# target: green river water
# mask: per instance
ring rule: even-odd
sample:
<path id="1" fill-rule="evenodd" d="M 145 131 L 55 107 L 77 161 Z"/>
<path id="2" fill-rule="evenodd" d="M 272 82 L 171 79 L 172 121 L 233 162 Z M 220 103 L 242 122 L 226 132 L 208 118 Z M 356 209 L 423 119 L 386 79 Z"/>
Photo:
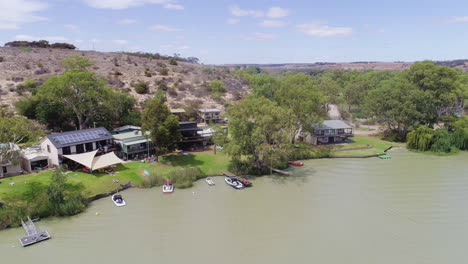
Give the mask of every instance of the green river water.
<path id="1" fill-rule="evenodd" d="M 25 232 L 20 228 L 0 231 L 0 263 L 115 263 L 309 263 L 338 264 L 389 263 L 393 264 L 468 263 L 468 152 L 446 158 L 412 153 L 405 150 L 390 151 L 391 159 L 330 159 L 306 161 L 304 167 L 291 169 L 293 175 L 288 177 L 268 176 L 254 180 L 254 187 L 240 191 L 235 190 L 225 184 L 222 177 L 215 177 L 216 186 L 210 187 L 203 180 L 197 182 L 193 188 L 175 191 L 172 195 L 163 195 L 160 188 L 128 190 L 122 193 L 127 203 L 126 207 L 116 208 L 108 197 L 95 202 L 82 214 L 68 218 L 54 218 L 36 222 L 39 228 L 48 230 L 53 239 L 25 248 L 20 247 L 18 240 Z"/>

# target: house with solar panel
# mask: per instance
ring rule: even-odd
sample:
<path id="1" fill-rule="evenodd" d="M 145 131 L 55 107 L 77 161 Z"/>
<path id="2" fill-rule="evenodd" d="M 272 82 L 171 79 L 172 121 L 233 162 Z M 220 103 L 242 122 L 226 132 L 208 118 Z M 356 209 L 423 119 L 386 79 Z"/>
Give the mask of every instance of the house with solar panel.
<path id="1" fill-rule="evenodd" d="M 348 137 L 353 137 L 353 128 L 348 124 L 341 120 L 325 120 L 320 124 L 312 124 L 313 131 L 311 135 L 306 138 L 306 142 L 310 143 L 314 145 L 326 144 L 341 143 L 345 142 Z"/>
<path id="2" fill-rule="evenodd" d="M 91 152 L 97 150 L 98 155 L 109 152 L 109 151 L 113 150 L 113 138 L 111 133 L 106 128 L 93 128 L 89 129 L 50 134 L 40 140 L 41 152 L 44 153 L 48 156 L 49 165 L 62 165 L 62 160 L 64 155 L 70 155 Z"/>

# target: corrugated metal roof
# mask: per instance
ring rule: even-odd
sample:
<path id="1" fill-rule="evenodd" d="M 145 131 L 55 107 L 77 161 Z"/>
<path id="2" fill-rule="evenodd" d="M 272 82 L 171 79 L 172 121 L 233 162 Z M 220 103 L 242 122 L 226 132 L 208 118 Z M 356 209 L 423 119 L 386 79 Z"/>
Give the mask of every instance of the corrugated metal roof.
<path id="1" fill-rule="evenodd" d="M 174 114 L 179 113 L 183 113 L 187 112 L 183 109 L 171 109 L 170 112 Z"/>
<path id="2" fill-rule="evenodd" d="M 314 124 L 312 125 L 314 129 L 348 129 L 353 128 L 342 120 L 324 120 L 322 124 Z"/>

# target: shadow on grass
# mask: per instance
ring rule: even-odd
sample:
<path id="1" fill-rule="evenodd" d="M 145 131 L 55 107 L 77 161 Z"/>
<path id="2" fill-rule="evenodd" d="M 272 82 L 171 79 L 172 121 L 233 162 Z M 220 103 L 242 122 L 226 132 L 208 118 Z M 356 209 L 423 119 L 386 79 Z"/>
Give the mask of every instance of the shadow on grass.
<path id="1" fill-rule="evenodd" d="M 193 167 L 200 166 L 204 164 L 204 162 L 199 160 L 196 160 L 194 155 L 191 154 L 187 155 L 181 155 L 175 154 L 177 155 L 169 155 L 165 157 L 164 158 L 163 163 L 168 163 L 168 165 L 186 167 Z"/>

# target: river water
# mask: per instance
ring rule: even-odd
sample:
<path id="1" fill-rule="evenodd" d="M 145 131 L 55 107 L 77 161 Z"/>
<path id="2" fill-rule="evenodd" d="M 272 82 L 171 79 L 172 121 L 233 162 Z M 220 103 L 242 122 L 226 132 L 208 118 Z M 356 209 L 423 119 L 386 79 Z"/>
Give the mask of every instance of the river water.
<path id="1" fill-rule="evenodd" d="M 134 189 L 122 192 L 128 206 L 117 209 L 108 197 L 95 202 L 82 214 L 68 218 L 55 218 L 36 222 L 39 228 L 48 230 L 53 239 L 25 248 L 21 247 L 17 239 L 25 234 L 21 228 L 0 231 L 0 263 L 115 263 L 315 263 L 338 264 L 389 263 L 393 264 L 468 263 L 466 248 L 468 244 L 468 153 L 450 157 L 440 157 L 416 154 L 403 150 L 395 150 L 390 160 L 370 159 L 330 159 L 306 161 L 304 167 L 292 169 L 293 175 L 288 177 L 268 176 L 254 180 L 254 187 L 240 191 L 235 190 L 224 183 L 222 177 L 215 177 L 216 186 L 210 187 L 203 181 L 197 182 L 193 188 L 175 191 L 172 195 L 163 195 L 160 189 Z"/>

